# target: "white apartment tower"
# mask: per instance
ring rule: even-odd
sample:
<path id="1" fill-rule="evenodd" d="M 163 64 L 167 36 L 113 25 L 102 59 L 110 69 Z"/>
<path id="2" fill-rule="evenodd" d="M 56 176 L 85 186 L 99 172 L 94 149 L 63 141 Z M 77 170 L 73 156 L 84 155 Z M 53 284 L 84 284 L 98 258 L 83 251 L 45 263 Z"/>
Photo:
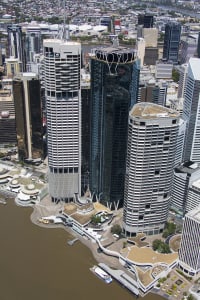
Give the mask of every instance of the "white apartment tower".
<path id="1" fill-rule="evenodd" d="M 175 159 L 176 147 L 179 123 L 179 114 L 175 111 L 159 105 L 146 102 L 147 103 L 140 103 L 135 105 L 130 112 L 129 117 L 127 160 L 126 170 L 124 202 L 123 228 L 127 236 L 131 236 L 141 232 L 148 234 L 156 234 L 162 232 L 167 218 L 171 195 L 171 191 L 173 176 L 173 170 Z"/>
<path id="2" fill-rule="evenodd" d="M 81 105 L 80 84 L 81 44 L 58 39 L 48 39 L 43 42 L 44 48 L 44 82 L 46 103 L 47 123 L 47 140 L 48 152 L 49 174 L 49 192 L 53 201 L 57 202 L 59 200 L 67 202 L 73 200 L 75 194 L 80 194 L 81 182 Z"/>
<path id="3" fill-rule="evenodd" d="M 191 161 L 200 163 L 200 58 L 191 58 L 189 61 L 188 71 L 185 92 L 185 97 L 183 111 L 183 119 L 187 122 L 186 129 L 186 133 L 184 153 L 184 161 Z"/>
<path id="4" fill-rule="evenodd" d="M 181 242 L 179 252 L 179 265 L 182 270 L 190 276 L 192 276 L 197 275 L 200 271 L 200 208 L 198 205 L 198 207 L 191 211 L 187 214 L 185 216 L 183 227 Z"/>

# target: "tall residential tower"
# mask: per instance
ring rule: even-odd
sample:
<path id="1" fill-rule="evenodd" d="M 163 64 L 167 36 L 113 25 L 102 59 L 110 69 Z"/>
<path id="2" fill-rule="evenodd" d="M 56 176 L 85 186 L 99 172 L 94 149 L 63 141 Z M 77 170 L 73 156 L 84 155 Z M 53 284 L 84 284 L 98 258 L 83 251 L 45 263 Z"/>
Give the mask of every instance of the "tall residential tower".
<path id="1" fill-rule="evenodd" d="M 173 170 L 175 159 L 176 148 L 178 129 L 178 119 L 179 115 L 174 111 L 159 105 L 148 103 L 140 103 L 135 105 L 130 112 L 129 116 L 128 135 L 128 143 L 126 167 L 125 187 L 124 198 L 124 206 L 123 225 L 126 235 L 130 236 L 135 235 L 139 232 L 143 232 L 147 234 L 158 234 L 163 230 L 167 217 L 171 195 L 171 191 L 173 176 Z"/>
<path id="2" fill-rule="evenodd" d="M 71 42 L 59 39 L 49 39 L 44 41 L 44 82 L 46 102 L 47 132 L 48 161 L 49 163 L 49 192 L 53 201 L 70 201 L 74 199 L 75 194 L 79 194 L 81 190 L 81 102 L 80 79 L 81 51 L 81 46 L 79 43 Z"/>

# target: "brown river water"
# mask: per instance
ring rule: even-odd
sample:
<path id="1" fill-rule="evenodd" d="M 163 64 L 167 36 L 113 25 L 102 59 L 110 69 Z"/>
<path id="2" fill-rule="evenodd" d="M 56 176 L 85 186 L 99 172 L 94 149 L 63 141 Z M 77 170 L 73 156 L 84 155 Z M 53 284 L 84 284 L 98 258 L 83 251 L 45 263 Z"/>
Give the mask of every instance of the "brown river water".
<path id="1" fill-rule="evenodd" d="M 11 199 L 6 205 L 0 204 L 0 300 L 98 300 L 106 300 L 110 299 L 119 300 L 127 300 L 136 299 L 132 294 L 115 281 L 108 285 L 95 276 L 89 269 L 96 263 L 89 249 L 77 241 L 73 246 L 69 246 L 67 242 L 71 237 L 64 229 L 50 229 L 42 228 L 31 223 L 30 218 L 32 209 L 17 207 Z M 162 300 L 163 298 L 157 295 L 149 294 L 142 299 L 147 300 Z"/>

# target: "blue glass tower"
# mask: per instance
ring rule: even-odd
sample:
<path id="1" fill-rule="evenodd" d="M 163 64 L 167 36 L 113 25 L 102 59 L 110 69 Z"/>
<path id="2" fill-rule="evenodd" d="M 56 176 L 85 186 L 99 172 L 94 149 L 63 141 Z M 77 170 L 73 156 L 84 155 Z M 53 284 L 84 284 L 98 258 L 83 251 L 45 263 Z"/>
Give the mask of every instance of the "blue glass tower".
<path id="1" fill-rule="evenodd" d="M 180 40 L 181 30 L 181 26 L 179 23 L 175 22 L 170 22 L 166 24 L 165 29 L 164 43 L 163 50 L 163 59 L 168 60 L 166 61 L 171 61 L 175 64 L 179 63 L 178 62 L 178 56 Z"/>

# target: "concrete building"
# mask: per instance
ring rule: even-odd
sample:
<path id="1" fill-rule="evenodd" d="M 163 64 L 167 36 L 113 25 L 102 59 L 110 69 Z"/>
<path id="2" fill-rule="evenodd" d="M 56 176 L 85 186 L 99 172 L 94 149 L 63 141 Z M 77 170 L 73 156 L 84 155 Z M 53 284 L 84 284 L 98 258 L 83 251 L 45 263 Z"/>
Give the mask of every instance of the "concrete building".
<path id="1" fill-rule="evenodd" d="M 193 209 L 200 205 L 200 176 L 199 174 L 199 179 L 193 182 L 192 183 L 189 188 L 187 199 L 186 208 L 186 212 L 188 212 Z"/>
<path id="2" fill-rule="evenodd" d="M 159 56 L 159 52 L 157 47 L 145 47 L 145 51 L 144 64 L 147 65 L 155 65 L 157 60 L 158 60 Z"/>
<path id="3" fill-rule="evenodd" d="M 184 151 L 184 161 L 200 162 L 200 145 L 199 141 L 200 137 L 200 129 L 199 125 L 200 117 L 200 71 L 199 73 L 200 67 L 200 58 L 191 58 L 189 62 L 187 78 L 186 86 L 185 91 L 185 97 L 183 111 L 183 118 L 187 123 L 186 135 Z"/>
<path id="4" fill-rule="evenodd" d="M 180 269 L 184 271 L 187 275 L 192 276 L 198 275 L 200 271 L 200 207 L 196 208 L 185 215 L 183 226 L 181 242 L 179 252 L 179 263 Z"/>
<path id="5" fill-rule="evenodd" d="M 161 61 L 157 61 L 156 64 L 156 71 L 155 75 L 156 79 L 170 79 L 172 78 L 172 74 L 173 64 L 170 62 Z"/>
<path id="6" fill-rule="evenodd" d="M 158 43 L 158 29 L 156 28 L 143 28 L 142 33 L 143 31 L 143 37 L 145 41 L 146 47 L 151 47 L 156 48 Z"/>
<path id="7" fill-rule="evenodd" d="M 71 42 L 59 39 L 48 39 L 43 41 L 44 51 L 43 71 L 44 75 L 43 79 L 44 83 L 46 103 L 47 133 L 48 158 L 49 168 L 49 192 L 52 200 L 56 202 L 61 200 L 67 202 L 73 200 L 75 194 L 80 194 L 81 190 L 81 93 L 80 84 L 81 46 L 79 43 Z"/>
<path id="8" fill-rule="evenodd" d="M 196 34 L 197 35 L 192 34 L 194 35 L 190 35 L 185 38 L 182 38 L 180 48 L 181 49 L 180 54 L 180 64 L 183 64 L 188 63 L 188 62 L 190 58 L 195 56 L 197 52 L 198 39 L 198 35 Z"/>
<path id="9" fill-rule="evenodd" d="M 15 108 L 16 120 L 17 143 L 18 145 L 18 155 L 20 160 L 23 161 L 26 159 L 30 160 L 35 159 L 42 158 L 43 156 L 42 124 L 41 97 L 40 96 L 40 82 L 36 74 L 32 73 L 23 73 L 19 75 L 14 77 L 13 82 L 13 92 Z"/>
<path id="10" fill-rule="evenodd" d="M 174 176 L 172 194 L 171 203 L 170 205 L 172 209 L 174 209 L 180 214 L 184 216 L 188 211 L 187 209 L 188 205 L 187 203 L 188 199 L 188 195 L 189 189 L 193 182 L 200 178 L 200 166 L 196 163 L 188 162 L 180 165 L 175 168 L 174 172 Z M 190 207 L 192 206 L 191 199 L 190 201 Z"/>
<path id="11" fill-rule="evenodd" d="M 145 40 L 142 38 L 138 38 L 137 41 L 137 46 L 136 44 L 137 50 L 137 58 L 140 59 L 140 67 L 143 67 L 144 62 L 145 50 Z"/>
<path id="12" fill-rule="evenodd" d="M 186 121 L 185 121 L 180 117 L 179 122 L 179 128 L 177 140 L 176 152 L 175 161 L 175 167 L 179 166 L 183 161 L 184 145 L 186 129 Z M 172 109 L 174 109 L 181 115 L 180 111 L 177 106 Z"/>
<path id="13" fill-rule="evenodd" d="M 186 80 L 187 76 L 188 64 L 184 64 L 180 66 L 179 70 L 178 70 L 180 75 L 179 78 L 178 94 L 178 98 L 183 98 L 185 96 Z"/>
<path id="14" fill-rule="evenodd" d="M 16 75 L 20 73 L 21 71 L 22 73 L 22 64 L 19 60 L 18 58 L 11 57 L 6 59 L 5 58 L 6 71 L 6 75 L 11 78 Z"/>
<path id="15" fill-rule="evenodd" d="M 15 111 L 13 97 L 11 89 L 0 89 L 0 144 L 16 144 L 16 135 L 15 116 Z"/>
<path id="16" fill-rule="evenodd" d="M 156 234 L 162 232 L 168 215 L 168 210 L 171 197 L 171 192 L 177 140 L 179 113 L 159 105 L 148 103 L 139 103 L 133 107 L 129 114 L 128 137 L 128 144 L 126 166 L 124 201 L 123 226 L 126 236 L 136 235 L 139 231 L 148 234 Z"/>
<path id="17" fill-rule="evenodd" d="M 109 47 L 94 49 L 91 58 L 91 140 L 90 185 L 91 192 L 95 194 L 97 198 L 111 207 L 115 208 L 123 204 L 124 184 L 127 139 L 128 115 L 129 108 L 132 104 L 134 93 L 132 83 L 134 74 L 133 71 L 135 59 L 135 54 L 133 49 L 114 45 Z"/>
<path id="18" fill-rule="evenodd" d="M 175 22 L 170 22 L 165 25 L 165 32 L 163 50 L 163 59 L 167 61 L 171 61 L 175 64 L 179 63 L 178 62 L 179 45 L 180 41 L 181 30 L 181 26 L 179 23 Z"/>

